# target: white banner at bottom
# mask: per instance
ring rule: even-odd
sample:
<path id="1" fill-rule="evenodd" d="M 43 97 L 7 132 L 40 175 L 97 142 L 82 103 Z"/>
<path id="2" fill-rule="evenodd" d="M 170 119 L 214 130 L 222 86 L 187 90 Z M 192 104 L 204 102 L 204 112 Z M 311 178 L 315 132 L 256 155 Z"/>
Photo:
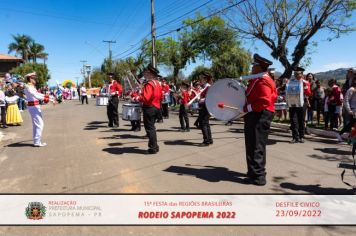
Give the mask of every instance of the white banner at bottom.
<path id="1" fill-rule="evenodd" d="M 3 216 L 0 220 L 0 225 L 356 225 L 356 195 L 350 195 L 0 195 L 0 210 Z"/>

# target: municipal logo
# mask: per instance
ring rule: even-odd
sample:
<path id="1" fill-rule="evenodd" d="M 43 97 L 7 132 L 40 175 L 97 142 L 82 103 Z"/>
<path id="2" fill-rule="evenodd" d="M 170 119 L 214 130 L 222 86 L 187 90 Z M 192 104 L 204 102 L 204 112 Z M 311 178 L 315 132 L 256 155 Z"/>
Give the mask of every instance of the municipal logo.
<path id="1" fill-rule="evenodd" d="M 35 220 L 39 220 L 44 218 L 46 214 L 46 207 L 40 202 L 30 202 L 26 208 L 25 214 L 28 219 Z"/>

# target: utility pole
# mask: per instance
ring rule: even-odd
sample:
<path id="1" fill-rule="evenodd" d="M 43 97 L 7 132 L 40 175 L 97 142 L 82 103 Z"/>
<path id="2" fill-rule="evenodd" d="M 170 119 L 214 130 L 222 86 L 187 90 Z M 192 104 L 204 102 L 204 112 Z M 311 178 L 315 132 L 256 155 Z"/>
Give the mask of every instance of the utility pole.
<path id="1" fill-rule="evenodd" d="M 111 45 L 112 43 L 116 43 L 116 41 L 110 40 L 103 40 L 104 43 L 108 43 L 109 53 L 109 58 L 108 56 L 109 64 L 109 71 L 111 70 L 112 64 L 112 54 Z"/>
<path id="2" fill-rule="evenodd" d="M 152 58 L 151 62 L 153 67 L 156 68 L 156 37 L 155 24 L 154 7 L 154 0 L 151 0 L 151 26 L 152 44 Z"/>
<path id="3" fill-rule="evenodd" d="M 81 70 L 80 70 L 82 75 L 83 75 L 84 80 L 83 81 L 84 85 L 85 83 L 85 63 L 88 61 L 84 60 L 79 61 L 83 64 Z"/>

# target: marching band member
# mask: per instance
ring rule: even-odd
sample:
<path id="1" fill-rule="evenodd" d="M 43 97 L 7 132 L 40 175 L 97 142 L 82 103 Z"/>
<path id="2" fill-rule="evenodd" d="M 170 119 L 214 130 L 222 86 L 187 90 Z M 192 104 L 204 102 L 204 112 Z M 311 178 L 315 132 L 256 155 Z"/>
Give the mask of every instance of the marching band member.
<path id="1" fill-rule="evenodd" d="M 140 103 L 136 101 L 135 102 L 135 98 L 139 96 L 141 92 L 140 88 L 138 87 L 137 86 L 134 90 L 133 88 L 129 95 L 131 98 L 131 102 L 134 103 Z M 131 131 L 137 132 L 141 131 L 141 116 L 139 120 L 137 120 L 131 121 L 131 127 L 132 125 Z"/>
<path id="2" fill-rule="evenodd" d="M 190 89 L 190 99 L 194 99 L 200 92 L 201 90 L 199 81 L 195 81 L 193 84 L 193 85 Z M 199 116 L 194 123 L 194 127 L 195 125 L 199 130 L 200 126 L 199 121 Z M 199 105 L 199 103 L 194 101 L 191 107 L 192 110 L 193 110 L 192 108 L 194 107 L 196 103 Z M 194 114 L 191 112 L 192 116 Z"/>
<path id="3" fill-rule="evenodd" d="M 179 113 L 179 117 L 181 128 L 181 130 L 179 131 L 186 132 L 190 132 L 189 121 L 188 114 L 186 109 L 186 105 L 187 105 L 190 99 L 190 97 L 188 91 L 188 85 L 184 83 L 182 83 L 180 87 L 180 93 L 178 96 L 178 101 L 180 105 Z"/>
<path id="4" fill-rule="evenodd" d="M 46 143 L 42 142 L 41 143 L 42 132 L 44 127 L 44 123 L 42 118 L 42 114 L 40 104 L 40 100 L 42 100 L 46 103 L 48 103 L 50 99 L 49 100 L 49 96 L 38 92 L 35 87 L 36 83 L 36 72 L 33 72 L 26 75 L 25 76 L 27 83 L 24 92 L 26 96 L 28 109 L 31 116 L 33 128 L 33 136 L 34 146 L 37 147 L 43 147 L 47 145 Z"/>
<path id="5" fill-rule="evenodd" d="M 248 112 L 244 117 L 245 125 L 244 130 L 245 136 L 246 156 L 248 172 L 247 173 L 246 183 L 262 186 L 266 184 L 266 173 L 265 169 L 266 161 L 266 144 L 271 123 L 275 109 L 274 105 L 277 97 L 277 91 L 273 79 L 268 75 L 267 70 L 272 63 L 272 62 L 256 54 L 253 57 L 254 60 L 252 70 L 252 74 L 264 73 L 264 74 L 250 80 L 246 91 L 247 104 L 244 107 L 244 112 Z"/>
<path id="6" fill-rule="evenodd" d="M 305 125 L 305 116 L 307 108 L 309 105 L 309 101 L 308 97 L 311 95 L 310 84 L 309 82 L 304 79 L 303 73 L 304 69 L 300 67 L 296 67 L 292 70 L 294 70 L 294 79 L 291 79 L 291 81 L 295 80 L 299 81 L 302 80 L 303 82 L 303 91 L 304 97 L 303 99 L 304 103 L 299 105 L 290 105 L 289 103 L 289 113 L 291 125 L 292 134 L 293 138 L 290 142 L 291 144 L 298 143 L 304 143 Z"/>
<path id="7" fill-rule="evenodd" d="M 110 97 L 108 102 L 107 109 L 107 114 L 109 122 L 108 121 L 108 126 L 111 127 L 118 127 L 119 125 L 118 109 L 119 101 L 119 97 L 121 94 L 123 90 L 121 85 L 114 78 L 115 74 L 111 72 L 106 75 L 108 75 L 109 83 L 107 91 Z"/>
<path id="8" fill-rule="evenodd" d="M 155 154 L 159 151 L 159 147 L 157 143 L 157 137 L 156 132 L 155 123 L 160 114 L 162 95 L 162 90 L 160 85 L 157 79 L 159 75 L 159 71 L 150 64 L 143 70 L 143 75 L 147 81 L 142 89 L 142 94 L 136 96 L 135 100 L 144 103 L 142 108 L 143 112 L 144 126 L 149 139 L 148 146 L 148 154 Z"/>
<path id="9" fill-rule="evenodd" d="M 157 118 L 156 122 L 159 123 L 163 123 L 163 116 L 162 105 L 163 97 L 163 93 L 162 91 L 161 97 L 161 101 L 159 113 L 157 116 Z M 157 75 L 157 80 L 161 88 L 161 92 L 163 88 L 162 85 L 163 85 L 162 81 L 161 81 L 163 77 L 161 75 Z"/>
<path id="10" fill-rule="evenodd" d="M 213 83 L 213 79 L 211 75 L 207 72 L 203 72 L 201 75 L 203 79 L 204 83 L 202 91 L 200 95 L 199 105 L 200 107 L 198 119 L 199 120 L 198 122 L 202 131 L 203 135 L 203 142 L 200 146 L 208 146 L 213 143 L 213 142 L 209 121 L 210 115 L 208 111 L 205 103 L 205 99 L 207 92 L 209 88 L 212 84 Z"/>
<path id="11" fill-rule="evenodd" d="M 170 88 L 168 84 L 167 85 L 167 81 L 164 77 L 162 80 L 162 86 L 161 84 L 163 96 L 162 107 L 162 114 L 163 118 L 168 119 L 169 117 L 169 110 L 168 108 L 169 104 L 170 92 Z"/>

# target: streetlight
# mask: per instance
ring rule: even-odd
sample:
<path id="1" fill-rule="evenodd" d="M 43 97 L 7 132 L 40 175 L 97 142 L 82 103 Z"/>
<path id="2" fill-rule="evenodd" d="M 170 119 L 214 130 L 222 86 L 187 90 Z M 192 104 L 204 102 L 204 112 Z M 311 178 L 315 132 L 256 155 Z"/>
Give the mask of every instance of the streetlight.
<path id="1" fill-rule="evenodd" d="M 85 65 L 85 71 L 87 72 L 88 76 L 89 88 L 91 88 L 91 65 Z"/>

